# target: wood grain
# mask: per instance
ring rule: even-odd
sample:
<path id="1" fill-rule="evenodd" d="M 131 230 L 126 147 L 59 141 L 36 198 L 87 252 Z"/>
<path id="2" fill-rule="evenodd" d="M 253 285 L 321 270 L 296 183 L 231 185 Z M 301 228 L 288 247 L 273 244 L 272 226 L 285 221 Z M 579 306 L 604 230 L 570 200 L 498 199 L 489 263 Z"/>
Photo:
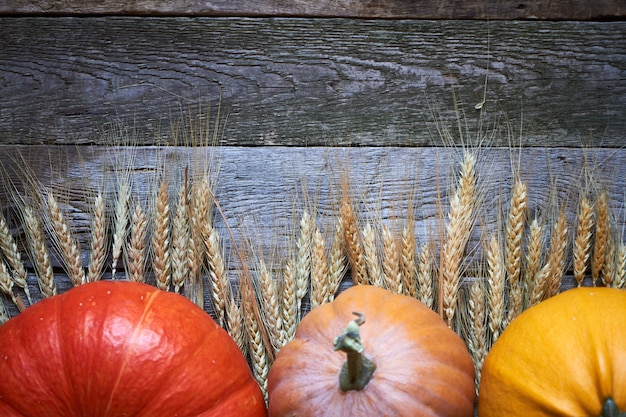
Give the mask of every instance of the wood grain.
<path id="1" fill-rule="evenodd" d="M 247 249 L 246 241 L 251 242 L 257 253 L 264 253 L 272 267 L 281 269 L 292 246 L 302 208 L 307 204 L 324 234 L 331 236 L 337 213 L 342 181 L 348 175 L 359 215 L 364 219 L 381 219 L 391 227 L 401 229 L 410 196 L 414 202 L 415 233 L 418 243 L 440 242 L 440 216 L 447 213 L 448 195 L 462 156 L 460 149 L 375 147 L 353 148 L 223 147 L 207 149 L 175 147 L 124 148 L 44 146 L 0 146 L 0 162 L 9 175 L 1 178 L 0 204 L 18 242 L 24 245 L 24 237 L 13 202 L 6 189 L 12 182 L 19 188 L 25 173 L 20 169 L 27 165 L 44 187 L 50 187 L 59 195 L 77 236 L 86 251 L 89 235 L 88 196 L 93 196 L 95 189 L 102 190 L 110 212 L 113 204 L 116 176 L 128 169 L 132 179 L 134 197 L 149 207 L 149 196 L 156 186 L 154 178 L 160 173 L 167 172 L 174 191 L 185 167 L 198 167 L 212 158 L 220 167 L 216 195 L 225 214 L 225 220 L 216 213 L 216 226 L 225 240 L 231 273 L 239 268 L 232 243 L 227 237 L 226 224 L 233 230 L 239 250 Z M 471 256 L 466 259 L 475 261 L 482 256 L 480 241 L 497 226 L 497 214 L 501 204 L 507 205 L 512 179 L 512 167 L 519 164 L 521 177 L 528 185 L 530 218 L 537 216 L 543 224 L 552 225 L 558 205 L 564 207 L 573 233 L 578 193 L 585 177 L 590 176 L 597 181 L 593 186 L 608 190 L 610 208 L 617 230 L 626 230 L 626 208 L 623 179 L 626 175 L 626 149 L 599 149 L 530 148 L 518 150 L 487 148 L 477 150 L 477 172 L 481 198 L 476 225 L 469 244 Z M 69 287 L 69 279 L 58 269 L 59 261 L 54 259 L 60 291 Z M 32 294 L 38 294 L 35 280 L 31 277 Z M 85 252 L 82 258 L 86 264 L 89 254 Z M 576 282 L 569 276 L 569 286 Z"/>
<path id="2" fill-rule="evenodd" d="M 221 101 L 223 115 L 229 115 L 222 135 L 224 145 L 440 146 L 451 143 L 471 143 L 486 139 L 490 146 L 573 146 L 618 147 L 624 144 L 626 108 L 626 22 L 433 21 L 264 18 L 48 17 L 0 17 L 0 86 L 0 137 L 4 144 L 103 144 L 110 140 L 102 133 L 118 122 L 136 127 L 137 144 L 175 143 L 168 125 L 183 110 L 193 114 L 196 103 L 212 104 L 214 112 Z M 440 126 L 453 132 L 443 140 Z M 473 108 L 486 97 L 482 112 Z"/>
<path id="3" fill-rule="evenodd" d="M 621 0 L 602 0 L 590 2 L 583 2 L 572 0 L 554 0 L 549 2 L 533 0 L 529 1 L 494 0 L 480 1 L 430 0 L 390 0 L 384 1 L 322 0 L 315 1 L 305 0 L 245 0 L 241 1 L 219 0 L 209 2 L 194 0 L 155 1 L 139 0 L 132 1 L 110 0 L 99 1 L 93 0 L 79 1 L 75 0 L 45 1 L 19 0 L 0 0 L 0 13 L 21 14 L 114 14 L 236 16 L 284 16 L 384 18 L 439 19 L 519 19 L 584 20 L 618 18 L 626 15 L 626 7 Z"/>

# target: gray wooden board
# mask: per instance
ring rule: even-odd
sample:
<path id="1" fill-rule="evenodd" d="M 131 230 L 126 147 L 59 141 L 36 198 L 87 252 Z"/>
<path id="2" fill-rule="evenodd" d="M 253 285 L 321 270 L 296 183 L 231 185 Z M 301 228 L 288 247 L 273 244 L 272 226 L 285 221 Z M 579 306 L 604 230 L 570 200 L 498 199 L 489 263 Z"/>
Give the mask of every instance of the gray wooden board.
<path id="1" fill-rule="evenodd" d="M 626 22 L 437 21 L 268 18 L 29 17 L 1 17 L 0 22 L 0 139 L 3 143 L 34 144 L 107 143 L 105 131 L 117 122 L 136 127 L 138 144 L 172 143 L 169 124 L 183 110 L 193 115 L 198 103 L 220 107 L 227 120 L 222 137 L 224 145 L 287 145 L 430 146 L 473 141 L 480 130 L 488 132 L 490 146 L 507 146 L 512 142 L 526 146 L 571 146 L 622 147 L 626 118 Z M 487 78 L 486 102 L 481 113 L 473 107 L 482 101 Z M 438 132 L 440 126 L 452 131 L 448 138 Z M 464 128 L 461 135 L 456 128 L 458 120 Z"/>
<path id="2" fill-rule="evenodd" d="M 89 0 L 85 1 L 69 0 L 38 2 L 27 0 L 0 0 L 0 13 L 51 14 L 133 14 L 156 15 L 184 15 L 287 16 L 285 15 L 373 18 L 493 19 L 560 19 L 571 20 L 606 19 L 623 17 L 626 13 L 626 7 L 621 0 L 599 0 L 591 2 L 583 2 L 572 0 L 556 0 L 548 2 L 534 1 L 525 2 L 506 0 L 469 1 L 439 0 L 388 0 L 384 2 L 367 1 L 331 0 L 310 1 L 306 0 L 220 0 L 208 2 L 195 0 L 151 1 Z"/>
<path id="3" fill-rule="evenodd" d="M 215 211 L 215 224 L 224 239 L 226 257 L 234 280 L 240 267 L 225 226 L 226 222 L 233 232 L 238 249 L 247 251 L 252 247 L 257 255 L 261 255 L 278 275 L 294 246 L 300 216 L 304 207 L 308 207 L 329 244 L 345 177 L 350 179 L 350 191 L 362 221 L 383 222 L 397 229 L 402 227 L 407 216 L 407 202 L 410 197 L 414 202 L 415 232 L 419 243 L 432 242 L 439 247 L 440 215 L 446 216 L 449 197 L 462 154 L 461 149 L 376 147 L 367 148 L 241 147 L 194 148 L 172 147 L 115 148 L 99 147 L 28 146 L 0 146 L 0 163 L 9 176 L 3 176 L 0 203 L 13 233 L 20 245 L 25 242 L 14 204 L 6 189 L 13 183 L 20 189 L 25 176 L 20 167 L 27 166 L 39 180 L 44 190 L 51 188 L 62 202 L 74 232 L 81 242 L 84 262 L 88 260 L 89 222 L 89 199 L 98 189 L 103 191 L 110 213 L 113 209 L 117 177 L 127 171 L 132 179 L 134 201 L 140 201 L 148 210 L 157 177 L 164 172 L 170 180 L 172 200 L 185 167 L 196 167 L 196 172 L 203 172 L 199 167 L 210 159 L 213 167 L 220 165 L 215 192 L 226 221 Z M 626 163 L 626 149 L 604 149 L 530 148 L 522 149 L 485 148 L 476 150 L 480 195 L 476 226 L 469 243 L 467 262 L 478 263 L 481 257 L 481 241 L 498 228 L 498 210 L 506 212 L 514 166 L 519 166 L 519 175 L 528 184 L 529 214 L 550 228 L 557 205 L 566 211 L 573 237 L 579 190 L 584 189 L 593 197 L 599 188 L 608 191 L 611 214 L 618 238 L 622 240 L 626 226 Z M 59 288 L 69 288 L 69 281 L 58 267 Z M 210 309 L 210 298 L 207 290 L 205 296 L 206 306 Z M 38 294 L 33 276 L 33 293 Z"/>

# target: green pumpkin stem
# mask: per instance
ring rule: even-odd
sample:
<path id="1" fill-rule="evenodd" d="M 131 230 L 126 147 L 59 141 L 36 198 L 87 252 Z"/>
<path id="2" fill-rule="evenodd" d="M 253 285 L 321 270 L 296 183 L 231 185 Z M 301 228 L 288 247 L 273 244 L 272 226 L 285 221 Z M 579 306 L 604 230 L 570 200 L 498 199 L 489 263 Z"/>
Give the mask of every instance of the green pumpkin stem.
<path id="1" fill-rule="evenodd" d="M 334 339 L 334 351 L 340 350 L 347 354 L 347 360 L 342 367 L 339 378 L 339 383 L 341 391 L 360 390 L 364 389 L 371 379 L 376 368 L 375 363 L 368 359 L 363 353 L 364 348 L 360 338 L 359 327 L 365 322 L 365 318 L 362 313 L 354 312 L 357 318 L 349 322 L 343 334 Z"/>
<path id="2" fill-rule="evenodd" d="M 626 412 L 621 412 L 612 398 L 608 397 L 610 398 L 607 398 L 604 404 L 600 417 L 626 417 Z"/>

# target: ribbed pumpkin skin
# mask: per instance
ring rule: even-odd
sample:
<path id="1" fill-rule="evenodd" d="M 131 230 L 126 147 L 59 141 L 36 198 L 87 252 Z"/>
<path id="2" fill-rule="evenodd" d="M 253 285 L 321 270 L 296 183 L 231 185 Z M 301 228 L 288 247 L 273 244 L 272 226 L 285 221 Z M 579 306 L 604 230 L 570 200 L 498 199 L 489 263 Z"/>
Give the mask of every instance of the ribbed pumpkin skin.
<path id="1" fill-rule="evenodd" d="M 599 416 L 602 411 L 602 406 L 607 397 L 612 397 L 621 411 L 626 411 L 626 291 L 607 288 L 583 288 L 568 290 L 529 309 L 516 318 L 506 329 L 493 346 L 484 363 L 479 394 L 479 417 L 521 416 L 528 417 Z"/>
<path id="2" fill-rule="evenodd" d="M 228 335 L 202 310 L 180 295 L 164 292 L 145 284 L 117 281 L 101 281 L 78 286 L 61 295 L 40 301 L 0 327 L 0 417 L 169 417 L 266 416 L 266 410 L 262 395 L 243 356 Z"/>
<path id="3" fill-rule="evenodd" d="M 314 416 L 405 417 L 473 417 L 475 396 L 473 363 L 462 340 L 448 328 L 440 317 L 414 298 L 398 295 L 376 287 L 359 285 L 347 289 L 332 302 L 316 308 L 302 319 L 294 339 L 280 350 L 270 371 L 268 383 L 269 401 L 269 416 L 274 417 L 292 416 L 305 417 Z M 348 322 L 355 318 L 353 311 L 364 313 L 366 319 L 360 330 L 365 356 L 376 363 L 377 367 L 372 379 L 364 390 L 343 392 L 339 389 L 338 376 L 346 357 L 346 353 L 333 351 L 333 338 L 343 333 Z"/>

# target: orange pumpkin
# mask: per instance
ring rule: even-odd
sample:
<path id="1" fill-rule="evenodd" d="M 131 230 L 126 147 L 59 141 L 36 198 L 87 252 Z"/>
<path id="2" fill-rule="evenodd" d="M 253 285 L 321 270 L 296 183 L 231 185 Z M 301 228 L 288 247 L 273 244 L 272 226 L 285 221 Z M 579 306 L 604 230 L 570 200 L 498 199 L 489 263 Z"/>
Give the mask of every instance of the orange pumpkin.
<path id="1" fill-rule="evenodd" d="M 357 416 L 458 417 L 473 416 L 475 399 L 474 368 L 469 354 L 463 342 L 444 322 L 438 315 L 414 298 L 395 294 L 380 288 L 364 285 L 351 287 L 339 295 L 333 302 L 316 308 L 303 318 L 298 328 L 295 338 L 279 351 L 268 376 L 269 413 L 270 417 L 293 416 Z M 365 318 L 365 323 L 360 319 L 350 322 L 354 312 L 360 312 Z M 373 372 L 362 380 L 358 377 L 368 369 Z M 372 366 L 359 366 L 370 361 Z M 347 355 L 349 360 L 342 371 Z"/>
<path id="2" fill-rule="evenodd" d="M 0 415 L 4 417 L 166 417 L 177 416 L 196 417 L 239 416 L 261 417 L 267 415 L 264 400 L 243 356 L 233 341 L 205 312 L 180 295 L 164 292 L 145 284 L 117 281 L 100 281 L 79 286 L 63 294 L 39 302 L 0 327 Z"/>
<path id="3" fill-rule="evenodd" d="M 479 417 L 521 416 L 525 417 L 602 416 L 625 416 L 626 406 L 626 291 L 607 288 L 583 288 L 568 290 L 529 309 L 516 318 L 507 328 L 493 346 L 484 363 L 479 391 Z"/>

